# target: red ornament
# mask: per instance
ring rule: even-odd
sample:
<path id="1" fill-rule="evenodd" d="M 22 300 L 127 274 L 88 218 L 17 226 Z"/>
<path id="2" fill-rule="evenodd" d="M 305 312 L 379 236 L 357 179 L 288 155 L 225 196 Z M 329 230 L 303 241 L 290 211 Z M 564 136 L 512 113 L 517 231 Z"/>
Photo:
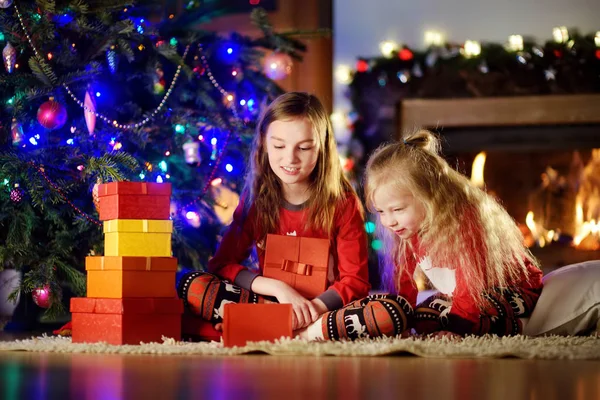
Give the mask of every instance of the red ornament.
<path id="1" fill-rule="evenodd" d="M 407 48 L 403 48 L 398 54 L 399 59 L 406 61 L 412 60 L 414 57 L 414 55 L 412 51 Z"/>
<path id="2" fill-rule="evenodd" d="M 564 53 L 560 50 L 557 50 L 557 49 L 553 51 L 554 54 L 556 58 L 562 58 L 563 54 Z"/>
<path id="3" fill-rule="evenodd" d="M 343 169 L 346 171 L 351 171 L 354 167 L 355 164 L 353 159 L 352 158 L 348 158 L 343 166 Z"/>
<path id="4" fill-rule="evenodd" d="M 46 128 L 51 130 L 58 129 L 63 126 L 67 119 L 67 113 L 65 107 L 61 104 L 56 101 L 51 97 L 50 100 L 42 104 L 39 108 L 37 114 L 37 118 L 39 123 Z"/>
<path id="5" fill-rule="evenodd" d="M 598 49 L 595 54 L 597 59 L 600 59 L 600 49 Z"/>
<path id="6" fill-rule="evenodd" d="M 37 288 L 33 290 L 32 295 L 33 301 L 40 307 L 45 308 L 49 308 L 51 304 L 50 299 L 50 290 L 49 285 L 44 285 L 43 287 Z"/>
<path id="7" fill-rule="evenodd" d="M 361 59 L 357 61 L 356 68 L 357 72 L 361 72 L 362 73 L 367 72 L 369 68 L 369 63 L 365 60 Z"/>
<path id="8" fill-rule="evenodd" d="M 194 74 L 198 77 L 204 75 L 205 71 L 205 68 L 202 66 L 199 65 L 193 68 L 193 70 Z"/>

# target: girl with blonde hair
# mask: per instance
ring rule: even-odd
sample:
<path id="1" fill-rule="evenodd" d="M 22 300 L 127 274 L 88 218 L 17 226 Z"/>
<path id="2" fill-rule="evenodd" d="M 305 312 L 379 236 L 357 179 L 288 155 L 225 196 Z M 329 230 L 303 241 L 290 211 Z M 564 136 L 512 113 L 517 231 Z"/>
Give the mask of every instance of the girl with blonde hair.
<path id="1" fill-rule="evenodd" d="M 366 296 L 369 289 L 366 240 L 362 206 L 353 189 L 343 174 L 328 114 L 319 100 L 313 94 L 290 92 L 280 96 L 269 105 L 259 121 L 250 157 L 250 167 L 241 201 L 234 214 L 234 219 L 224 236 L 215 255 L 209 262 L 208 273 L 195 272 L 183 277 L 177 289 L 189 312 L 218 326 L 223 316 L 213 311 L 221 309 L 222 304 L 232 302 L 258 303 L 271 301 L 293 304 L 293 329 L 301 329 L 314 322 L 327 311 L 337 309 L 352 301 Z M 330 239 L 330 259 L 328 288 L 314 299 L 306 299 L 287 283 L 262 276 L 266 238 L 267 234 L 289 235 Z M 242 265 L 255 245 L 259 260 L 259 271 L 253 271 Z"/>
<path id="2" fill-rule="evenodd" d="M 414 326 L 417 332 L 424 334 L 447 331 L 461 335 L 493 333 L 500 335 L 519 334 L 522 330 L 524 321 L 531 313 L 541 292 L 542 274 L 535 259 L 523 243 L 522 234 L 513 220 L 500 204 L 484 191 L 476 187 L 463 175 L 451 168 L 439 154 L 440 146 L 438 138 L 428 131 L 421 130 L 405 137 L 401 142 L 381 146 L 370 158 L 366 168 L 365 192 L 368 207 L 378 214 L 378 232 L 384 244 L 383 251 L 382 276 L 388 290 L 399 295 L 414 307 Z M 416 307 L 417 291 L 413 276 L 418 267 L 439 292 Z"/>

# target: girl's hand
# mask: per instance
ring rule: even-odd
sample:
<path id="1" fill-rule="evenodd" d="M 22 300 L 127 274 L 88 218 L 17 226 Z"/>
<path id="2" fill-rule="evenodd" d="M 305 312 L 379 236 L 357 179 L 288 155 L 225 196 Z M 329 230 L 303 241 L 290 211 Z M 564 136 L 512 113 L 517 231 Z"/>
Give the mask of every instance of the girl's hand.
<path id="1" fill-rule="evenodd" d="M 284 282 L 275 279 L 258 276 L 252 281 L 251 289 L 254 293 L 277 298 L 279 303 L 283 303 L 292 304 L 293 310 L 293 329 L 295 330 L 303 328 L 309 325 L 313 322 L 317 320 L 319 316 L 328 310 L 324 303 L 320 299 L 315 299 L 311 301 L 307 300 L 294 289 Z"/>
<path id="2" fill-rule="evenodd" d="M 283 282 L 279 282 L 281 283 L 275 296 L 280 304 L 291 304 L 293 308 L 293 318 L 292 329 L 295 330 L 304 328 L 317 320 L 320 314 L 313 303 L 302 296 L 294 289 L 285 283 Z"/>

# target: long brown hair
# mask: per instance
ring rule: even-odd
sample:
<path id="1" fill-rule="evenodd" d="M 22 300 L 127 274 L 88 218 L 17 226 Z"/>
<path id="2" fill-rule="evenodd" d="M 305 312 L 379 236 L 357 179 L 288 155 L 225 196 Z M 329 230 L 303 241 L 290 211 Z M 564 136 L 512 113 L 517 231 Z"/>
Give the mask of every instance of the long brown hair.
<path id="1" fill-rule="evenodd" d="M 255 205 L 259 232 L 257 242 L 263 241 L 267 233 L 274 233 L 277 229 L 280 215 L 273 211 L 274 207 L 279 207 L 284 201 L 281 182 L 270 167 L 266 147 L 266 134 L 270 124 L 275 121 L 286 121 L 305 118 L 309 121 L 316 135 L 318 144 L 318 156 L 316 165 L 309 178 L 310 197 L 307 202 L 308 214 L 308 226 L 329 233 L 333 225 L 336 203 L 349 193 L 355 195 L 352 187 L 343 174 L 330 120 L 324 107 L 316 96 L 302 92 L 288 92 L 275 99 L 265 110 L 258 123 L 250 157 L 250 168 L 246 178 L 244 194 L 246 212 Z"/>
<path id="2" fill-rule="evenodd" d="M 463 175 L 451 168 L 440 155 L 440 143 L 438 137 L 426 130 L 420 130 L 404 137 L 402 141 L 382 146 L 374 152 L 367 163 L 365 189 L 368 207 L 373 208 L 373 194 L 376 188 L 385 185 L 392 185 L 393 190 L 407 189 L 425 208 L 425 217 L 418 234 L 420 246 L 432 260 L 433 265 L 444 266 L 460 270 L 469 286 L 469 292 L 480 306 L 485 305 L 484 294 L 488 289 L 507 287 L 523 276 L 527 277 L 527 263 L 538 264 L 523 242 L 523 237 L 515 222 L 501 205 L 484 191 L 476 187 Z M 406 242 L 390 232 L 378 223 L 378 232 L 384 244 L 384 258 L 382 265 L 382 276 L 389 289 L 398 290 L 398 280 L 409 262 L 415 262 L 410 246 Z"/>

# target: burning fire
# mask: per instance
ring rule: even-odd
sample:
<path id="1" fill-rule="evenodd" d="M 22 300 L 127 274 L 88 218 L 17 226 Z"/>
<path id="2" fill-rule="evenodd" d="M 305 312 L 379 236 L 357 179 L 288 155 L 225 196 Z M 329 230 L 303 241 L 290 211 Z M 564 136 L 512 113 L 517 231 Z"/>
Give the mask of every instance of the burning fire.
<path id="1" fill-rule="evenodd" d="M 579 167 L 574 174 L 576 184 L 570 185 L 575 203 L 573 211 L 575 219 L 574 233 L 567 224 L 566 227 L 568 234 L 573 234 L 572 245 L 579 249 L 590 250 L 600 250 L 600 149 L 594 149 L 589 163 L 584 168 L 578 153 L 575 154 L 573 160 L 578 162 Z M 564 233 L 560 228 L 548 229 L 542 223 L 535 221 L 533 211 L 529 211 L 525 219 L 526 227 L 519 223 L 525 238 L 525 244 L 529 247 L 536 245 L 543 247 L 554 241 L 558 241 Z M 475 158 L 472 165 L 471 182 L 476 186 L 483 189 L 485 185 L 484 174 L 484 169 L 486 161 L 486 152 L 480 152 Z M 552 181 L 561 182 L 566 178 L 559 175 L 557 171 L 549 167 L 542 176 L 542 186 L 547 187 Z"/>
<path id="2" fill-rule="evenodd" d="M 581 184 L 577 193 L 575 208 L 575 229 L 573 243 L 577 248 L 588 250 L 600 250 L 600 149 L 592 150 L 591 158 L 588 164 L 584 167 L 581 178 Z"/>
<path id="3" fill-rule="evenodd" d="M 573 243 L 576 247 L 591 250 L 596 250 L 600 249 L 600 222 L 593 219 L 584 222 L 582 202 L 578 195 L 576 206 L 576 231 L 573 239 Z"/>
<path id="4" fill-rule="evenodd" d="M 539 224 L 534 220 L 534 213 L 531 211 L 529 211 L 526 217 L 526 224 L 532 236 L 534 243 L 528 243 L 529 247 L 535 243 L 537 243 L 541 248 L 553 241 L 558 241 L 560 237 L 560 230 L 547 230 Z"/>
<path id="5" fill-rule="evenodd" d="M 471 181 L 475 186 L 479 188 L 483 188 L 485 184 L 484 177 L 484 168 L 486 160 L 486 152 L 480 152 L 475 158 L 472 165 Z"/>

